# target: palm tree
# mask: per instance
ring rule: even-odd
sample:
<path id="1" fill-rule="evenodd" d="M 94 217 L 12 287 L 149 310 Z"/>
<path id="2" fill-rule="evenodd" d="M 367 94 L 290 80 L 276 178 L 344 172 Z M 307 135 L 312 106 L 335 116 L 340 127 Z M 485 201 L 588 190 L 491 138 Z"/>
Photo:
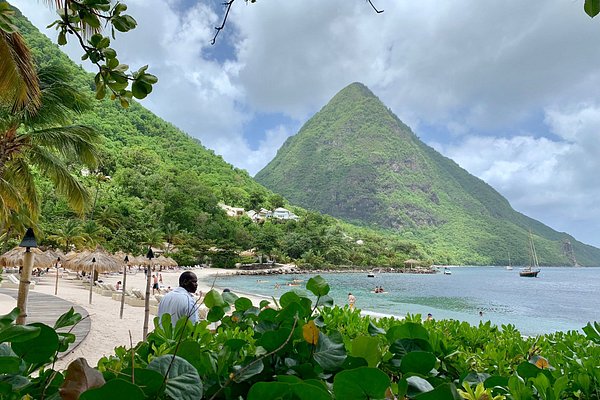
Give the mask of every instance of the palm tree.
<path id="1" fill-rule="evenodd" d="M 6 108 L 0 108 L 0 220 L 4 220 L 11 211 L 19 211 L 24 208 L 28 211 L 31 218 L 35 221 L 39 213 L 39 199 L 34 180 L 34 171 L 49 179 L 55 186 L 58 193 L 64 196 L 75 211 L 83 213 L 90 196 L 85 187 L 71 174 L 67 160 L 70 164 L 78 163 L 91 169 L 96 168 L 98 156 L 97 146 L 98 135 L 92 128 L 71 124 L 71 117 L 75 114 L 80 113 L 90 105 L 89 99 L 67 83 L 69 79 L 68 74 L 62 69 L 53 66 L 38 70 L 41 92 L 41 106 L 37 109 L 30 105 L 16 113 Z"/>
<path id="2" fill-rule="evenodd" d="M 68 219 L 59 229 L 52 234 L 48 235 L 48 240 L 56 242 L 66 253 L 73 249 L 73 247 L 81 247 L 86 243 L 86 239 L 79 221 L 75 219 Z"/>

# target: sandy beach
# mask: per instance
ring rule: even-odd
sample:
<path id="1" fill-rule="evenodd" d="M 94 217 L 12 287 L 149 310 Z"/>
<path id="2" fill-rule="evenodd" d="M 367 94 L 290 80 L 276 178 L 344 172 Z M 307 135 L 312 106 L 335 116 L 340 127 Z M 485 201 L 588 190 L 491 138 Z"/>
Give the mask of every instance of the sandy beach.
<path id="1" fill-rule="evenodd" d="M 120 302 L 93 292 L 92 304 L 89 304 L 89 289 L 78 280 L 71 280 L 60 277 L 57 296 L 82 307 L 88 311 L 91 322 L 91 330 L 85 340 L 69 354 L 65 355 L 57 364 L 57 369 L 65 369 L 72 360 L 81 357 L 85 357 L 90 365 L 95 366 L 100 358 L 114 353 L 114 348 L 118 346 L 125 346 L 129 347 L 131 342 L 135 344 L 142 340 L 142 336 L 144 316 L 144 307 L 134 307 L 124 304 L 123 320 L 119 318 Z M 235 271 L 204 268 L 192 270 L 198 277 L 198 291 L 205 293 L 211 288 L 215 275 L 229 274 Z M 54 295 L 55 285 L 55 274 L 51 272 L 41 277 L 34 277 L 37 282 L 34 291 L 47 294 Z M 134 274 L 127 274 L 127 288 L 145 290 L 145 276 L 142 270 Z M 178 278 L 183 270 L 165 270 L 161 272 L 164 287 L 174 288 L 178 286 Z M 0 295 L 0 312 L 6 313 L 16 306 L 16 300 L 9 296 Z M 106 283 L 114 285 L 117 281 L 122 280 L 122 274 L 113 274 L 107 275 L 101 274 L 99 279 Z M 250 298 L 257 306 L 262 298 L 244 294 L 244 296 Z M 154 326 L 151 320 L 149 327 L 150 332 Z"/>

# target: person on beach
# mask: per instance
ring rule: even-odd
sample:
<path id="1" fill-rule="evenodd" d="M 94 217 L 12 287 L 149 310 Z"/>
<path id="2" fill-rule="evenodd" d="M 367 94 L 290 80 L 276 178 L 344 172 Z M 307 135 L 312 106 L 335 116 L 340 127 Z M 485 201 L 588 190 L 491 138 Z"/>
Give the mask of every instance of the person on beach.
<path id="1" fill-rule="evenodd" d="M 121 290 L 121 285 L 122 285 L 121 281 L 118 281 L 115 286 L 115 288 L 117 291 Z"/>
<path id="2" fill-rule="evenodd" d="M 356 300 L 355 296 L 351 293 L 348 293 L 348 303 L 351 310 L 355 307 L 354 306 Z"/>
<path id="3" fill-rule="evenodd" d="M 428 321 L 432 321 L 433 319 L 433 317 L 431 313 L 428 313 L 426 320 Z"/>
<path id="4" fill-rule="evenodd" d="M 197 291 L 198 284 L 196 275 L 190 271 L 184 271 L 179 278 L 179 286 L 166 294 L 161 300 L 159 304 L 158 315 L 160 322 L 164 314 L 170 314 L 172 325 L 175 326 L 178 320 L 187 316 L 192 323 L 196 323 L 199 321 L 198 312 L 199 307 L 193 295 Z"/>
<path id="5" fill-rule="evenodd" d="M 153 296 L 157 290 L 160 295 L 159 280 L 158 275 L 152 275 L 153 281 L 152 292 Z"/>

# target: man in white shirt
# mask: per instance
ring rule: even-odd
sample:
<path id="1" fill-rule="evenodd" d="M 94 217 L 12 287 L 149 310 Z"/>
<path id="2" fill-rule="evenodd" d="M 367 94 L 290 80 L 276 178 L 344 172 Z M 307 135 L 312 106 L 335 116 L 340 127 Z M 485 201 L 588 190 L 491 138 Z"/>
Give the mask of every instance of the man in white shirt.
<path id="1" fill-rule="evenodd" d="M 175 326 L 178 320 L 182 318 L 188 317 L 193 324 L 199 322 L 198 311 L 199 306 L 192 294 L 196 292 L 198 284 L 196 275 L 192 272 L 186 271 L 179 276 L 179 286 L 165 295 L 160 301 L 158 311 L 158 316 L 161 321 L 164 314 L 170 314 L 173 327 Z"/>

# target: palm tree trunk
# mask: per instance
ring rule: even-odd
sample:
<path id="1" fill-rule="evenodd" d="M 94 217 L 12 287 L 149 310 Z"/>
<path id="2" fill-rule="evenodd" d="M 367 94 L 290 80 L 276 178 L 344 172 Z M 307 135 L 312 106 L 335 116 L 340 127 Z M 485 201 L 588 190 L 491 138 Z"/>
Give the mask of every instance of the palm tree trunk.
<path id="1" fill-rule="evenodd" d="M 24 256 L 23 265 L 21 274 L 18 292 L 17 305 L 20 311 L 20 313 L 16 320 L 16 324 L 23 325 L 26 323 L 27 311 L 27 301 L 30 284 L 31 275 L 33 263 L 33 254 L 28 247 Z"/>

